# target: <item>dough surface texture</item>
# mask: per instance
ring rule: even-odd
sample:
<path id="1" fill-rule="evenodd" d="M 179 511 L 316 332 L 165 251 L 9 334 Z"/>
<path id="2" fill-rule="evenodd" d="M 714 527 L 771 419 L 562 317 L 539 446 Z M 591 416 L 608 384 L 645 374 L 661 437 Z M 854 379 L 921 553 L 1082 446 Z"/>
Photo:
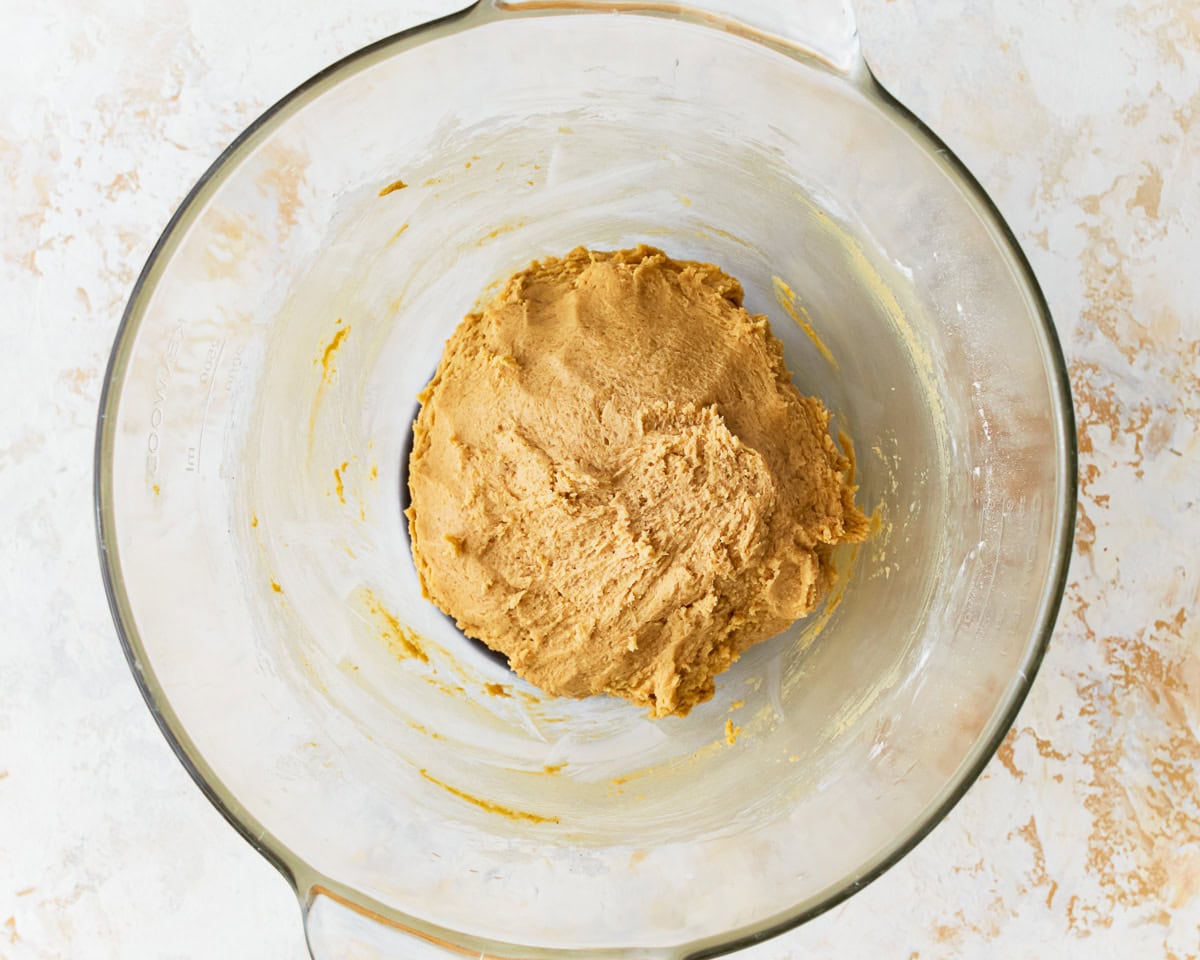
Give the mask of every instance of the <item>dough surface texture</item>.
<path id="1" fill-rule="evenodd" d="M 447 343 L 436 375 L 422 394 L 409 467 L 409 524 L 414 558 L 424 591 L 466 634 L 507 655 L 512 670 L 548 693 L 577 698 L 605 692 L 647 707 L 655 717 L 684 714 L 714 693 L 714 678 L 749 647 L 779 633 L 815 608 L 831 583 L 830 550 L 838 543 L 865 539 L 868 521 L 854 504 L 850 464 L 831 439 L 826 407 L 795 388 L 767 319 L 742 309 L 742 285 L 712 264 L 676 261 L 653 247 L 612 252 L 577 249 L 517 272 L 484 310 L 466 316 Z"/>

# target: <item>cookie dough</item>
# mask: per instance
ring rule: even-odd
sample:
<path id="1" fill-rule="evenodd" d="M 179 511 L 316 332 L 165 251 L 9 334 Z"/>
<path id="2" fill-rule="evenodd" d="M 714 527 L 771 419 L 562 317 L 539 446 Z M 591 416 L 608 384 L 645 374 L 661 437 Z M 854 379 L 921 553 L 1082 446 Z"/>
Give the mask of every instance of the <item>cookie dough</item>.
<path id="1" fill-rule="evenodd" d="M 481 312 L 468 314 L 449 340 L 436 375 L 422 394 L 409 472 L 411 503 L 408 514 L 414 559 L 425 593 L 468 634 L 507 656 L 513 671 L 549 693 L 577 698 L 604 692 L 649 707 L 654 716 L 682 715 L 714 693 L 714 678 L 750 646 L 780 632 L 815 608 L 832 579 L 828 556 L 833 544 L 864 539 L 868 522 L 854 504 L 848 464 L 829 435 L 829 415 L 820 401 L 797 391 L 766 318 L 745 311 L 741 284 L 712 264 L 673 260 L 657 249 L 643 246 L 615 252 L 574 251 L 519 271 Z"/>

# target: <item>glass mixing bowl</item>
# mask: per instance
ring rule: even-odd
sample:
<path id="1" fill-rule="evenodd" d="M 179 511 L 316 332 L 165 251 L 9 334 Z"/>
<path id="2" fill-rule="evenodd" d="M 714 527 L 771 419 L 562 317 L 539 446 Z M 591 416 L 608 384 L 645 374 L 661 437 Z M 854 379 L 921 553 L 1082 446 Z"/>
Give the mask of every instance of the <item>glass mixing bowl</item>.
<path id="1" fill-rule="evenodd" d="M 1048 640 L 1063 586 L 1074 506 L 1074 431 L 1065 370 L 1046 307 L 1025 260 L 991 203 L 949 151 L 877 85 L 859 54 L 849 10 L 836 0 L 781 5 L 728 2 L 742 19 L 666 4 L 482 3 L 367 48 L 313 78 L 266 114 L 224 153 L 172 219 L 133 292 L 111 359 L 98 427 L 97 496 L 102 557 L 117 625 L 148 702 L 185 765 L 220 810 L 296 887 L 316 958 L 442 953 L 540 957 L 572 952 L 668 958 L 727 950 L 796 925 L 857 890 L 916 844 L 966 790 L 1010 726 Z M 749 310 L 769 314 L 799 388 L 823 398 L 856 451 L 860 501 L 877 520 L 870 542 L 838 553 L 839 585 L 820 613 L 747 653 L 690 716 L 655 722 L 624 702 L 552 700 L 510 674 L 421 598 L 401 513 L 408 427 L 446 337 L 479 297 L 535 256 L 642 242 L 721 265 L 745 284 Z"/>

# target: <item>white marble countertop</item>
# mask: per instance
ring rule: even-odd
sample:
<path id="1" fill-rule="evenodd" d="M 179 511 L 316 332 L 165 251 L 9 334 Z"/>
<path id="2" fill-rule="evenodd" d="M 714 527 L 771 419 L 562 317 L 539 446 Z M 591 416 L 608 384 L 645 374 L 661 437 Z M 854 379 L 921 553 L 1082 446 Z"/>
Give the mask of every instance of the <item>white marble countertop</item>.
<path id="1" fill-rule="evenodd" d="M 967 2 L 963 0 L 862 0 L 863 45 L 884 82 L 947 141 L 991 192 L 1026 250 L 1048 297 L 1067 353 L 1079 417 L 1081 498 L 1075 554 L 1059 627 L 1034 689 L 1002 751 L 960 805 L 915 852 L 868 889 L 809 925 L 748 952 L 768 958 L 1194 958 L 1200 955 L 1200 303 L 1200 11 L 1192 0 Z M 435 0 L 360 0 L 352 7 L 314 1 L 11 0 L 0 7 L 0 286 L 5 344 L 0 356 L 0 599 L 0 958 L 294 958 L 306 957 L 298 908 L 287 884 L 233 832 L 197 790 L 155 727 L 126 667 L 102 593 L 91 519 L 92 438 L 101 377 L 125 298 L 158 233 L 187 190 L 226 143 L 270 103 L 333 59 L 445 8 Z"/>

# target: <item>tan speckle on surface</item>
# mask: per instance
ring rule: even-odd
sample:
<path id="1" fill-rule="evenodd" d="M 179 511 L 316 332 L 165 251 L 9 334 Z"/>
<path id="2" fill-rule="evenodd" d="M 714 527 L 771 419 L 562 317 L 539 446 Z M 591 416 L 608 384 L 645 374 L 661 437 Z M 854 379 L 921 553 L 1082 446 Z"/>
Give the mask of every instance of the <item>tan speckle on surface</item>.
<path id="1" fill-rule="evenodd" d="M 140 182 L 136 169 L 116 174 L 103 191 L 105 196 L 109 201 L 115 201 L 120 195 L 138 190 Z"/>
<path id="2" fill-rule="evenodd" d="M 97 381 L 99 375 L 95 369 L 85 369 L 75 368 L 64 374 L 64 378 L 72 391 L 80 396 L 88 396 L 91 384 Z"/>
<path id="3" fill-rule="evenodd" d="M 1163 186 L 1162 175 L 1155 166 L 1147 165 L 1146 173 L 1139 179 L 1134 195 L 1127 203 L 1127 209 L 1138 207 L 1151 219 L 1158 220 Z"/>
<path id="4" fill-rule="evenodd" d="M 306 181 L 308 157 L 300 150 L 281 144 L 271 144 L 266 157 L 268 164 L 258 177 L 257 184 L 262 193 L 273 198 L 277 206 L 277 229 L 279 237 L 284 238 L 297 223 L 302 201 L 300 193 Z"/>
<path id="5" fill-rule="evenodd" d="M 1016 767 L 1014 756 L 1013 743 L 1015 736 L 1015 731 L 1010 731 L 1004 741 L 997 750 L 997 758 L 1013 777 L 1020 779 L 1024 779 L 1024 772 Z"/>
<path id="6" fill-rule="evenodd" d="M 250 251 L 266 242 L 263 234 L 241 214 L 231 214 L 217 208 L 208 211 L 200 220 L 200 227 L 206 231 L 209 241 L 206 253 L 209 278 L 215 280 L 235 278 L 250 258 Z"/>

